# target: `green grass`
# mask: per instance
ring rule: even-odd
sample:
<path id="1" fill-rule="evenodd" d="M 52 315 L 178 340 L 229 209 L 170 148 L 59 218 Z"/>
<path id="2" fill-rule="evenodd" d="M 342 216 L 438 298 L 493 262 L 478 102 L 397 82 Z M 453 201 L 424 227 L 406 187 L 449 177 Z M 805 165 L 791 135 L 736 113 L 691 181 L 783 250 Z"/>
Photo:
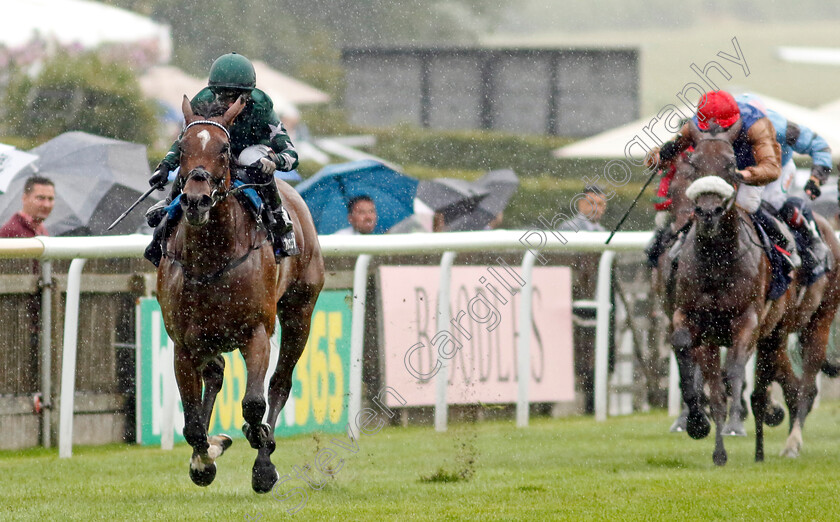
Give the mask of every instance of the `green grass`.
<path id="1" fill-rule="evenodd" d="M 840 403 L 825 403 L 808 419 L 803 456 L 791 461 L 776 456 L 786 436 L 784 427 L 768 431 L 766 463 L 753 463 L 754 438 L 726 438 L 730 462 L 722 469 L 712 465 L 712 438 L 694 442 L 683 434 L 668 434 L 670 420 L 662 413 L 640 414 L 597 423 L 590 418 L 533 419 L 528 429 L 516 429 L 512 420 L 455 425 L 442 435 L 429 427 L 391 428 L 358 439 L 358 452 L 351 456 L 338 449 L 345 462 L 321 490 L 308 489 L 308 503 L 294 518 L 306 520 L 444 520 L 467 519 L 502 520 L 826 520 L 836 517 L 836 476 L 840 461 L 837 439 Z M 252 493 L 249 472 L 255 453 L 240 440 L 220 459 L 217 480 L 207 488 L 194 487 L 186 474 L 190 448 L 181 444 L 173 451 L 120 445 L 76 448 L 73 459 L 58 459 L 55 450 L 36 449 L 19 452 L 0 452 L 0 518 L 7 520 L 242 520 L 262 514 L 261 521 L 292 518 L 284 511 L 294 503 Z M 273 459 L 281 474 L 292 473 L 292 467 L 313 463 L 314 454 L 333 436 L 313 435 L 281 440 Z M 303 483 L 296 480 L 282 486 L 282 494 Z"/>

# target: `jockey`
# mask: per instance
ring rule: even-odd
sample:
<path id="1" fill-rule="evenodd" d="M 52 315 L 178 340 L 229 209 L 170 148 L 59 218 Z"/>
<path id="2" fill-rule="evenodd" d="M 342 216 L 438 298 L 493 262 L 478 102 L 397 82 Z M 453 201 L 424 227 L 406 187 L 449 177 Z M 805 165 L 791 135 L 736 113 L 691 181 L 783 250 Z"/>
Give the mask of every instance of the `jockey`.
<path id="1" fill-rule="evenodd" d="M 819 235 L 810 206 L 805 200 L 797 197 L 789 197 L 788 192 L 795 176 L 795 166 L 793 160 L 793 152 L 810 156 L 812 160 L 811 175 L 804 188 L 810 200 L 816 199 L 821 193 L 820 186 L 827 181 L 832 168 L 831 161 L 831 149 L 825 140 L 810 129 L 790 121 L 780 114 L 765 107 L 760 98 L 751 94 L 742 94 L 735 99 L 738 103 L 752 105 L 766 112 L 776 131 L 776 138 L 782 150 L 782 167 L 779 179 L 767 185 L 762 193 L 762 204 L 769 212 L 785 221 L 790 227 L 795 236 L 798 249 L 802 255 L 803 265 L 808 273 L 805 284 L 810 285 L 827 271 L 828 247 Z"/>
<path id="2" fill-rule="evenodd" d="M 737 172 L 743 180 L 736 197 L 736 203 L 747 211 L 764 230 L 774 243 L 787 250 L 787 241 L 774 220 L 761 206 L 761 193 L 764 186 L 777 180 L 781 173 L 781 148 L 776 140 L 774 127 L 764 111 L 755 106 L 737 103 L 730 93 L 723 91 L 711 91 L 704 94 L 697 103 L 699 108 L 692 121 L 703 132 L 714 128 L 726 129 L 742 120 L 741 130 L 732 144 L 736 156 Z M 647 159 L 648 166 L 671 162 L 694 144 L 686 122 L 681 129 L 675 139 L 666 143 L 659 149 L 653 149 Z M 655 243 L 648 250 L 649 254 L 662 248 Z M 662 233 L 653 238 L 663 240 Z"/>
<path id="3" fill-rule="evenodd" d="M 244 97 L 246 106 L 229 128 L 232 152 L 237 158 L 247 147 L 260 144 L 266 146 L 264 155 L 250 165 L 258 174 L 250 174 L 251 182 L 261 184 L 257 190 L 267 208 L 268 226 L 273 238 L 275 258 L 278 264 L 283 257 L 294 256 L 299 254 L 290 218 L 284 208 L 273 176 L 274 170 L 291 171 L 298 165 L 298 156 L 284 127 L 275 114 L 271 97 L 256 87 L 256 75 L 252 63 L 242 55 L 231 52 L 216 59 L 210 69 L 208 87 L 203 89 L 190 101 L 193 109 L 202 104 L 217 101 L 228 107 L 240 97 Z M 169 197 L 150 208 L 145 215 L 149 225 L 155 227 L 154 237 L 144 256 L 157 266 L 161 256 L 166 223 L 166 207 L 180 194 L 182 188 L 176 178 Z M 180 162 L 179 145 L 177 139 L 149 180 L 150 185 L 162 190 L 168 180 L 169 173 L 177 168 Z"/>

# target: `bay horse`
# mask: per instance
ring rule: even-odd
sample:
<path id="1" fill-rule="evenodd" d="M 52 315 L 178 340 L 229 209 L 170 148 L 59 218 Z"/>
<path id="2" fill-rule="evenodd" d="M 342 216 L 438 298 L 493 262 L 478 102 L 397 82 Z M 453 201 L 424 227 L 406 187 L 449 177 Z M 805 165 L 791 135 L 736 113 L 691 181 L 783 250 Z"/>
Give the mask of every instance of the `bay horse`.
<path id="1" fill-rule="evenodd" d="M 693 224 L 686 236 L 675 274 L 671 340 L 679 365 L 681 392 L 688 407 L 687 432 L 693 438 L 702 438 L 709 434 L 710 425 L 701 407 L 702 394 L 694 379 L 694 364 L 699 365 L 704 381 L 710 388 L 709 405 L 716 429 L 713 462 L 723 466 L 727 460 L 722 433 L 744 433 L 745 404 L 740 400 L 745 382 L 745 366 L 761 339 L 772 334 L 794 296 L 790 287 L 776 301 L 767 298 L 772 275 L 771 267 L 748 215 L 735 204 L 735 158 L 732 143 L 740 130 L 740 122 L 727 130 L 716 133 L 702 133 L 692 125 L 695 148 L 689 163 L 702 175 L 687 188 L 686 195 L 694 203 Z M 773 369 L 772 375 L 780 379 L 789 407 L 797 390 L 797 383 L 784 350 L 760 350 L 758 365 Z M 719 349 L 722 345 L 728 348 L 725 368 L 721 371 Z M 733 398 L 727 419 L 727 389 Z M 757 426 L 764 421 L 764 413 L 755 413 Z"/>
<path id="2" fill-rule="evenodd" d="M 242 404 L 244 436 L 258 453 L 252 471 L 252 487 L 258 494 L 270 491 L 279 478 L 270 456 L 275 449 L 274 431 L 277 417 L 289 397 L 293 370 L 307 342 L 314 306 L 324 283 L 324 264 L 313 220 L 302 198 L 285 182 L 276 183 L 293 223 L 301 253 L 277 266 L 266 230 L 234 194 L 229 127 L 245 106 L 241 97 L 228 108 L 195 115 L 186 96 L 181 104 L 186 125 L 180 141 L 180 208 L 183 215 L 165 242 L 164 254 L 157 271 L 157 293 L 166 330 L 174 343 L 175 373 L 184 411 L 184 438 L 193 449 L 189 473 L 194 484 L 207 487 L 216 477 L 215 461 L 233 441 L 226 435 L 208 436 L 207 430 L 216 396 L 223 383 L 224 361 L 220 354 L 238 349 L 246 362 L 247 382 Z M 280 356 L 269 385 L 267 402 L 264 394 L 264 381 L 269 368 L 270 340 L 278 316 L 281 327 Z"/>

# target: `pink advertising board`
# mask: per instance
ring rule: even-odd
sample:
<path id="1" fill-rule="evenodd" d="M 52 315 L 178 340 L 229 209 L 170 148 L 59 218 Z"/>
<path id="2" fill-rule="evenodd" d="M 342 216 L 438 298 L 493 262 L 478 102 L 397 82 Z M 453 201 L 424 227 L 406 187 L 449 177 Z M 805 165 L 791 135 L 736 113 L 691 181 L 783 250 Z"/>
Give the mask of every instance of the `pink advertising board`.
<path id="1" fill-rule="evenodd" d="M 517 395 L 517 341 L 520 328 L 520 290 L 524 284 L 519 267 L 500 264 L 493 266 L 457 266 L 452 269 L 451 294 L 451 320 L 445 329 L 438 329 L 436 315 L 440 268 L 421 266 L 384 266 L 379 268 L 381 342 L 383 347 L 385 384 L 399 393 L 406 401 L 406 406 L 427 406 L 435 403 L 436 369 L 445 363 L 448 367 L 448 404 L 514 403 Z M 571 273 L 568 267 L 534 267 L 533 280 L 531 335 L 530 402 L 560 402 L 574 400 L 574 383 L 572 337 Z"/>

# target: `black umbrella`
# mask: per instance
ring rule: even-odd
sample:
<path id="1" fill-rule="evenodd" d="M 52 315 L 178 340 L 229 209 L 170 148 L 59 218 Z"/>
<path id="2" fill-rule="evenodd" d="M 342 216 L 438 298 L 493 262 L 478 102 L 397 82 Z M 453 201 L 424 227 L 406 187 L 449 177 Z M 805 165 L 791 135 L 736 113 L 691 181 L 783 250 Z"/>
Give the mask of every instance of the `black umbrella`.
<path id="1" fill-rule="evenodd" d="M 55 185 L 56 200 L 54 209 L 45 224 L 50 235 L 94 235 L 134 233 L 145 224 L 142 209 L 136 209 L 131 213 L 110 232 L 106 228 L 147 189 L 150 172 L 145 146 L 79 132 L 70 132 L 61 135 L 30 151 L 40 157 L 32 168 L 24 169 L 10 182 L 7 192 L 0 197 L 0 223 L 4 222 L 19 209 L 25 179 L 34 173 L 51 179 Z"/>
<path id="2" fill-rule="evenodd" d="M 424 180 L 419 183 L 416 197 L 438 213 L 442 214 L 445 222 L 448 225 L 456 219 L 475 210 L 479 203 L 489 194 L 486 190 L 477 188 L 472 184 L 464 180 L 449 178 L 437 178 L 433 180 Z"/>
<path id="3" fill-rule="evenodd" d="M 504 211 L 510 199 L 517 189 L 519 184 L 519 179 L 512 170 L 498 170 L 489 172 L 470 186 L 475 190 L 487 193 L 474 209 L 454 219 L 449 225 L 449 230 L 456 231 L 482 230 L 499 214 Z"/>

